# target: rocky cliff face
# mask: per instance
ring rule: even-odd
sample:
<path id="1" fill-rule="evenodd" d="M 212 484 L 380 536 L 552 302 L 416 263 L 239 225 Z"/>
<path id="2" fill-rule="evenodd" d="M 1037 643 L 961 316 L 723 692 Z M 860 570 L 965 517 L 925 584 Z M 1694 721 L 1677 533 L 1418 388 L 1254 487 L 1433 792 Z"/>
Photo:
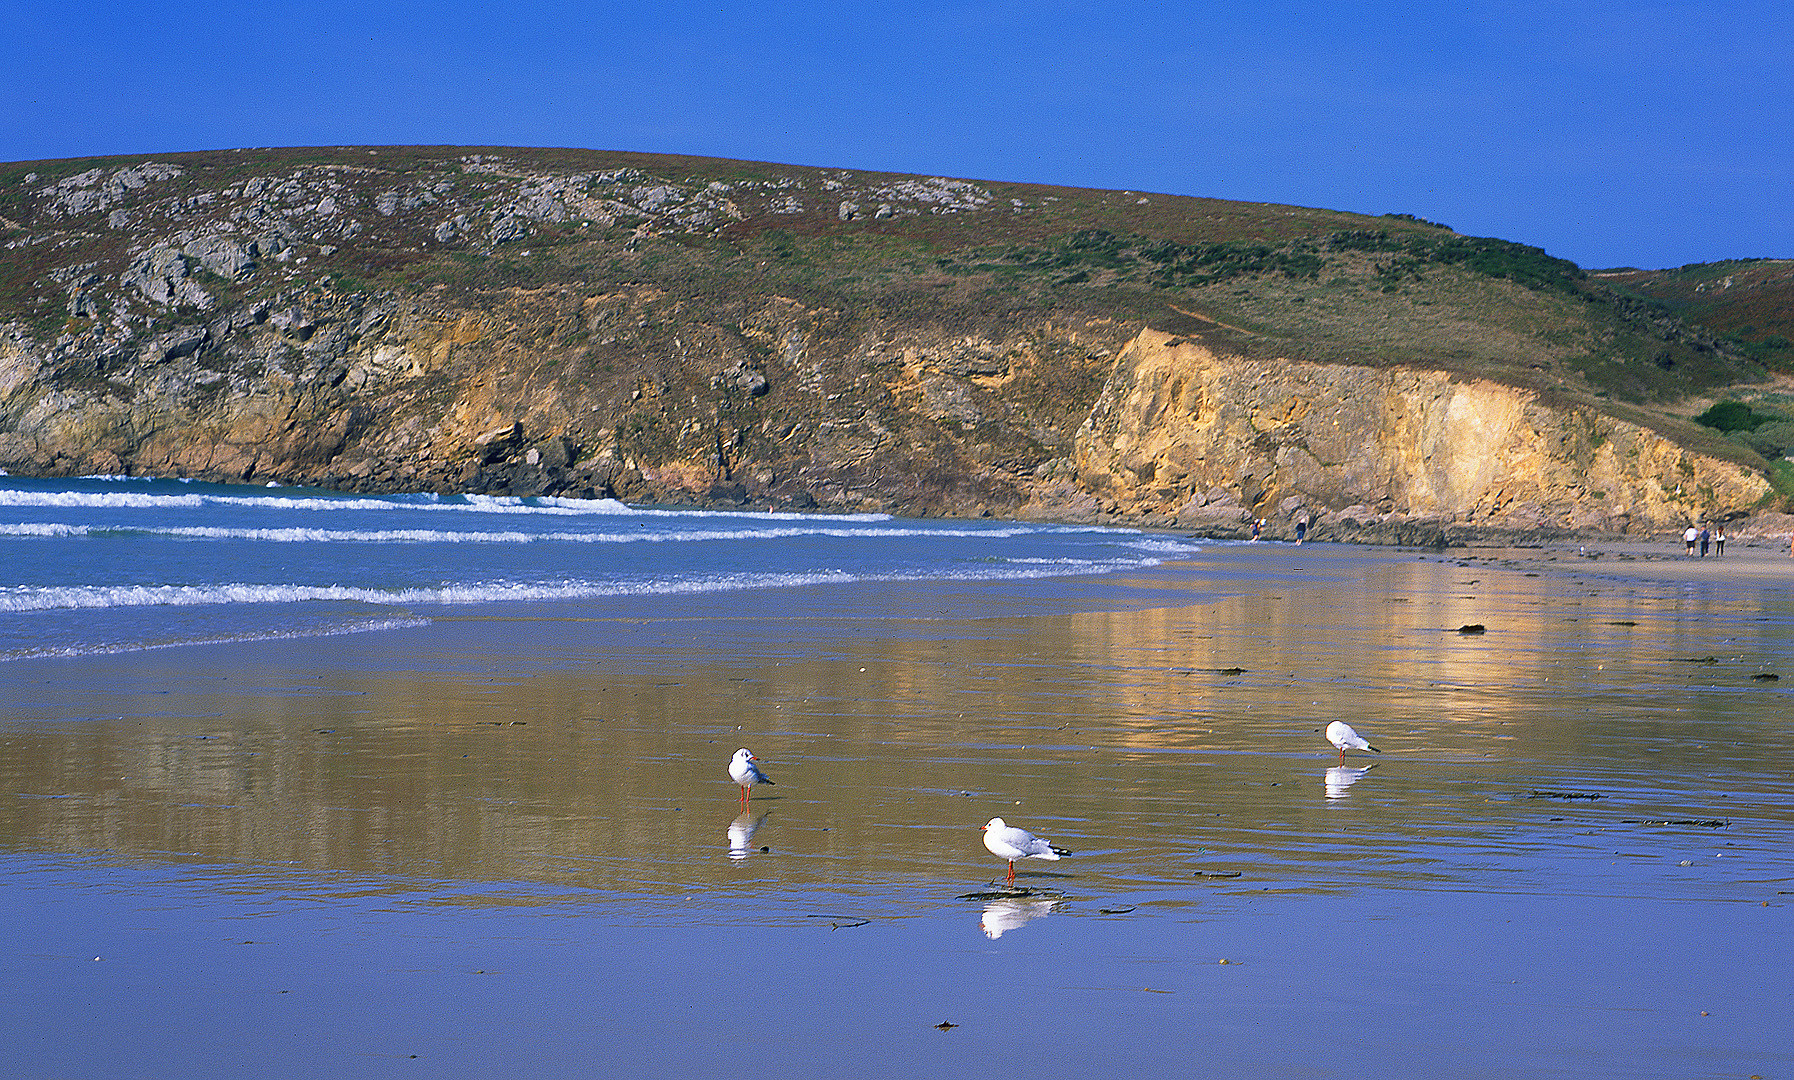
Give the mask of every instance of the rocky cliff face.
<path id="1" fill-rule="evenodd" d="M 359 149 L 328 161 L 249 166 L 226 154 L 0 177 L 7 310 L 0 325 L 0 466 L 18 475 L 148 474 L 373 490 L 612 496 L 641 501 L 1104 520 L 1242 533 L 1252 518 L 1268 518 L 1274 535 L 1306 515 L 1321 536 L 1428 541 L 1466 530 L 1636 529 L 1748 508 L 1769 492 L 1761 476 L 1592 409 L 1549 407 L 1531 390 L 1422 367 L 1295 361 L 1237 347 L 1243 330 L 1126 291 L 1135 265 L 1114 259 L 1114 235 L 1077 233 L 1059 249 L 1006 248 L 999 264 L 933 256 L 965 220 L 1046 233 L 1060 195 L 932 178 L 889 178 L 714 162 L 675 178 L 634 167 L 579 169 L 441 151 L 400 167 Z M 1212 244 L 1174 247 L 1192 281 L 1255 273 L 1298 284 L 1308 262 Z M 1177 227 L 1223 218 L 1188 199 Z M 826 288 L 806 265 L 834 250 Z"/>
<path id="2" fill-rule="evenodd" d="M 67 339 L 48 349 L 16 334 L 0 342 L 0 467 L 28 475 L 122 473 L 321 485 L 351 490 L 429 490 L 511 494 L 611 495 L 632 500 L 892 510 L 920 514 L 1006 513 L 1028 500 L 1041 460 L 1066 466 L 1075 434 L 1128 327 L 1035 322 L 989 327 L 953 326 L 927 320 L 879 321 L 774 296 L 719 323 L 684 311 L 682 298 L 647 286 L 592 295 L 581 289 L 495 289 L 469 307 L 432 298 L 309 296 L 273 310 L 254 304 L 115 353 Z"/>
<path id="3" fill-rule="evenodd" d="M 1427 535 L 1574 530 L 1617 532 L 1665 527 L 1754 505 L 1771 491 L 1761 476 L 1738 466 L 1689 452 L 1651 431 L 1588 410 L 1548 408 L 1534 394 L 1486 381 L 1455 379 L 1441 372 L 1302 363 L 1265 364 L 1217 354 L 1202 344 L 1147 329 L 1123 350 L 1077 440 L 1076 467 L 1079 484 L 1119 513 L 1244 534 L 1253 518 L 1268 517 L 1281 535 L 1298 514 L 1313 518 L 1318 535 Z"/>

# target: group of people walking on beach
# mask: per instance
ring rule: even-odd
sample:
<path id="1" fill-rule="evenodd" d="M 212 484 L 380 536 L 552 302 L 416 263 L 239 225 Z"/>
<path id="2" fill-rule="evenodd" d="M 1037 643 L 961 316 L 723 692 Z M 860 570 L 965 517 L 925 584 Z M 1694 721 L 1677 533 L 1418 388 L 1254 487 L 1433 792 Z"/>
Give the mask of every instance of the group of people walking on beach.
<path id="1" fill-rule="evenodd" d="M 1723 557 L 1727 538 L 1723 523 L 1713 528 L 1704 521 L 1690 524 L 1683 533 L 1686 555 L 1693 557 Z M 1309 518 L 1305 510 L 1296 515 L 1294 520 L 1296 544 L 1302 543 L 1308 530 Z M 1255 542 L 1261 539 L 1266 520 L 1262 518 L 1253 519 L 1251 527 L 1251 540 Z M 1790 556 L 1794 558 L 1794 535 L 1790 535 Z"/>
<path id="2" fill-rule="evenodd" d="M 1711 545 L 1714 557 L 1723 556 L 1726 539 L 1723 525 L 1718 527 L 1717 532 L 1711 531 L 1704 521 L 1698 527 L 1692 523 L 1683 534 L 1687 555 L 1692 556 L 1696 555 L 1697 543 L 1699 557 L 1707 557 Z"/>

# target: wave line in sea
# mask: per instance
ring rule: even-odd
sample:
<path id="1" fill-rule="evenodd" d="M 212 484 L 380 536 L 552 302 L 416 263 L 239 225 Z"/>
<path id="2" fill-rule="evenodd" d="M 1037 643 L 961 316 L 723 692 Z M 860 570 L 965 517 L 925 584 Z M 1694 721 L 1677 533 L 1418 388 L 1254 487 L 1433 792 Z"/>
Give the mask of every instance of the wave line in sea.
<path id="1" fill-rule="evenodd" d="M 1017 560 L 1013 563 L 858 573 L 838 570 L 774 573 L 747 573 L 698 577 L 534 582 L 456 582 L 425 586 L 373 587 L 287 583 L 153 584 L 57 586 L 14 586 L 0 590 L 0 612 L 11 612 L 161 606 L 351 602 L 391 606 L 444 605 L 591 599 L 630 596 L 693 594 L 864 582 L 995 581 L 1106 574 L 1160 565 L 1161 559 L 1145 557 L 1099 560 L 1067 559 Z"/>
<path id="2" fill-rule="evenodd" d="M 727 516 L 776 520 L 889 521 L 892 515 L 877 513 L 822 515 L 790 512 L 631 507 L 614 499 L 576 499 L 550 496 L 422 495 L 399 495 L 388 497 L 345 496 L 326 493 L 303 495 L 232 495 L 198 492 L 171 494 L 127 491 L 74 491 L 0 487 L 0 507 L 31 507 L 137 509 L 196 509 L 206 507 L 252 508 L 320 512 L 394 512 L 409 511 L 562 516 L 632 516 L 655 517 Z"/>
<path id="3" fill-rule="evenodd" d="M 467 543 L 520 544 L 543 543 L 610 544 L 780 540 L 808 537 L 839 539 L 1009 539 L 1042 533 L 1041 527 L 1026 525 L 978 528 L 861 526 L 853 528 L 819 521 L 811 523 L 743 528 L 710 528 L 658 529 L 633 532 L 501 531 L 414 529 L 371 530 L 297 527 L 251 528 L 216 526 L 156 526 L 77 524 L 32 522 L 0 524 L 0 536 L 47 538 L 137 536 L 285 543 Z M 1170 551 L 1194 551 L 1200 549 L 1178 542 L 1148 541 L 1128 535 L 1130 546 Z"/>
<path id="4" fill-rule="evenodd" d="M 300 630 L 261 631 L 190 639 L 148 642 L 119 642 L 34 648 L 0 652 L 0 662 L 40 658 L 64 658 L 121 654 L 191 646 L 203 646 L 332 637 L 397 629 L 407 629 L 430 625 L 430 619 L 418 617 L 365 620 L 355 623 Z"/>

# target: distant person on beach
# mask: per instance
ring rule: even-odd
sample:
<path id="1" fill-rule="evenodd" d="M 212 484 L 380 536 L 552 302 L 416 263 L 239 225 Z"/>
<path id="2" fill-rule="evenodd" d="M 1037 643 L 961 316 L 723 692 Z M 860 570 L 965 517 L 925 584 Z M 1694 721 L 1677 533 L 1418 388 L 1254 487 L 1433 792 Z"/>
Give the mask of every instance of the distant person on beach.
<path id="1" fill-rule="evenodd" d="M 1303 541 L 1309 525 L 1309 516 L 1306 510 L 1299 512 L 1295 520 L 1295 528 L 1296 542 L 1299 546 Z"/>
<path id="2" fill-rule="evenodd" d="M 1251 531 L 1251 540 L 1255 542 L 1259 541 L 1261 537 L 1262 527 L 1264 523 L 1264 519 L 1256 519 L 1253 523 Z"/>
<path id="3" fill-rule="evenodd" d="M 1692 523 L 1684 532 L 1683 537 L 1686 547 L 1686 554 L 1692 556 L 1695 552 L 1695 545 L 1698 538 L 1698 530 Z"/>
<path id="4" fill-rule="evenodd" d="M 1699 543 L 1700 557 L 1704 558 L 1708 555 L 1711 539 L 1711 532 L 1704 524 L 1699 533 Z"/>
<path id="5" fill-rule="evenodd" d="M 1714 536 L 1715 556 L 1717 558 L 1723 556 L 1724 549 L 1726 538 L 1723 525 L 1717 528 Z"/>

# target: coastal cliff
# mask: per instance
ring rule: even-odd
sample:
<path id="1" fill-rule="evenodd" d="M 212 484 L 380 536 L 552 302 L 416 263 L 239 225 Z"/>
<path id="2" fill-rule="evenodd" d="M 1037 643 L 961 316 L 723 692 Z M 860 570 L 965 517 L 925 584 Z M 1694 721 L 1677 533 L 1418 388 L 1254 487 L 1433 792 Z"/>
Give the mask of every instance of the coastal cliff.
<path id="1" fill-rule="evenodd" d="M 1712 336 L 1641 307 L 1534 249 L 1458 236 L 1427 222 L 1204 200 L 590 152 L 343 147 L 331 152 L 224 153 L 0 168 L 0 467 L 20 475 L 160 475 L 363 490 L 610 496 L 633 501 L 1125 522 L 1234 534 L 1265 517 L 1274 534 L 1305 514 L 1321 536 L 1426 543 L 1479 532 L 1636 531 L 1743 512 L 1773 496 L 1763 462 L 1665 407 L 1764 374 Z"/>
<path id="2" fill-rule="evenodd" d="M 1129 514 L 1244 535 L 1256 517 L 1275 519 L 1274 534 L 1284 534 L 1292 516 L 1307 512 L 1320 536 L 1417 540 L 1457 535 L 1573 531 L 1618 533 L 1683 525 L 1710 512 L 1755 505 L 1771 493 L 1770 484 L 1753 471 L 1687 450 L 1648 430 L 1584 408 L 1547 407 L 1536 394 L 1485 380 L 1461 380 L 1437 371 L 1368 368 L 1295 362 L 1269 365 L 1217 354 L 1201 344 L 1148 330 L 1125 348 L 1077 441 L 1077 476 L 1106 506 L 1126 507 Z"/>

